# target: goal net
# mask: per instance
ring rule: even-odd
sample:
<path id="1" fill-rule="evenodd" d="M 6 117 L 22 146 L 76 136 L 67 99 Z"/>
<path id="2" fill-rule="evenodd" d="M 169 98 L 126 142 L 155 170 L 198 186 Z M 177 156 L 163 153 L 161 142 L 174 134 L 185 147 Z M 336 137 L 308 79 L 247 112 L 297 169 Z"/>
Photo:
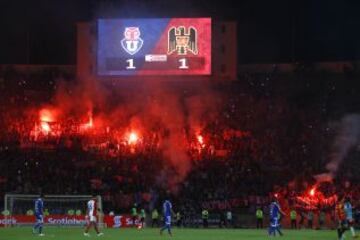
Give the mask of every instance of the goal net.
<path id="1" fill-rule="evenodd" d="M 44 224 L 48 225 L 69 226 L 77 226 L 86 224 L 85 218 L 87 207 L 87 201 L 91 199 L 92 195 L 44 195 L 44 215 L 45 219 Z M 6 194 L 4 198 L 4 212 L 9 213 L 4 216 L 4 222 L 6 226 L 20 226 L 33 224 L 33 222 L 28 219 L 33 219 L 35 200 L 40 196 L 38 195 L 10 194 Z M 103 226 L 102 201 L 101 196 L 97 196 L 97 200 L 99 212 L 98 214 L 99 218 L 98 221 L 100 226 Z"/>

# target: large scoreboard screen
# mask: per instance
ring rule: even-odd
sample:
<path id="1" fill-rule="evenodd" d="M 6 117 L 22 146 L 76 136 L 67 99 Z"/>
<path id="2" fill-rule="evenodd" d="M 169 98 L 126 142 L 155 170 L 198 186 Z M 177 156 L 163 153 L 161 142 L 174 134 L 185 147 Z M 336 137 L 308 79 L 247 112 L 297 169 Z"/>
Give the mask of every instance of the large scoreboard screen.
<path id="1" fill-rule="evenodd" d="M 103 76 L 130 76 L 159 75 L 211 75 L 211 18 L 160 18 L 158 19 L 98 19 L 97 64 L 97 74 Z"/>

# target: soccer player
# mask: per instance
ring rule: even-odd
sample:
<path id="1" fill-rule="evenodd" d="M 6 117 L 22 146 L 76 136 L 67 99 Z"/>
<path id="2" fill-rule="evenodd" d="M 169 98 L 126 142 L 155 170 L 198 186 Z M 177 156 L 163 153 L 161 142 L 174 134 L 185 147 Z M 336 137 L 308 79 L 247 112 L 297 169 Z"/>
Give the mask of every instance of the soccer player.
<path id="1" fill-rule="evenodd" d="M 140 211 L 139 218 L 140 216 L 140 224 L 141 228 L 144 228 L 145 219 L 146 215 L 145 210 L 143 207 Z"/>
<path id="2" fill-rule="evenodd" d="M 350 201 L 350 197 L 346 197 L 345 200 L 344 205 L 344 209 L 346 216 L 347 223 L 349 227 L 353 238 L 355 238 L 357 237 L 353 226 L 354 222 L 352 208 L 353 210 L 352 205 Z"/>
<path id="3" fill-rule="evenodd" d="M 335 207 L 335 213 L 338 223 L 337 234 L 338 232 L 338 238 L 339 240 L 343 240 L 345 239 L 345 235 L 344 234 L 347 228 L 346 213 L 345 215 L 344 206 L 344 200 L 340 198 L 337 203 Z"/>
<path id="4" fill-rule="evenodd" d="M 270 226 L 268 232 L 270 237 L 271 235 L 276 236 L 276 231 L 278 232 L 280 236 L 283 236 L 283 234 L 280 229 L 280 224 L 279 222 L 280 218 L 280 214 L 285 215 L 282 211 L 278 202 L 277 199 L 273 198 L 272 203 L 270 205 Z"/>
<path id="5" fill-rule="evenodd" d="M 163 232 L 166 228 L 168 230 L 168 234 L 171 236 L 172 236 L 171 229 L 171 216 L 173 213 L 172 206 L 171 202 L 167 199 L 163 204 L 164 223 L 164 225 L 160 230 L 160 234 L 161 236 Z"/>
<path id="6" fill-rule="evenodd" d="M 86 215 L 87 220 L 87 224 L 85 229 L 84 236 L 90 236 L 89 232 L 88 234 L 90 227 L 93 226 L 97 234 L 97 236 L 100 236 L 104 234 L 100 232 L 97 225 L 97 217 L 96 219 L 97 211 L 97 203 L 96 198 L 94 195 L 87 203 L 87 217 Z"/>
<path id="7" fill-rule="evenodd" d="M 132 208 L 131 210 L 132 220 L 132 226 L 135 227 L 136 227 L 137 217 L 138 217 L 137 208 L 137 204 L 135 203 Z"/>
<path id="8" fill-rule="evenodd" d="M 37 233 L 40 235 L 38 236 L 44 236 L 43 232 L 42 234 L 43 224 L 43 211 L 44 207 L 43 196 L 44 198 L 43 194 L 40 194 L 39 198 L 35 200 L 35 212 L 36 222 L 33 228 L 33 232 L 34 234 Z"/>

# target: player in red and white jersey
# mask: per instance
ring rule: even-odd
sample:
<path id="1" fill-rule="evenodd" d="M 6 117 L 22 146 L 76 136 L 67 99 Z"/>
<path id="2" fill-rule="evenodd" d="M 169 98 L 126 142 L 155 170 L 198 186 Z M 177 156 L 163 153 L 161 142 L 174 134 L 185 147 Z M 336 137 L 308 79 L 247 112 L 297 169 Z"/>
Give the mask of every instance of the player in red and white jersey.
<path id="1" fill-rule="evenodd" d="M 94 228 L 98 236 L 100 236 L 104 234 L 100 232 L 97 225 L 97 203 L 96 198 L 94 195 L 87 203 L 87 214 L 86 216 L 87 222 L 84 234 L 84 236 L 90 236 L 90 234 L 88 233 L 91 226 L 94 226 Z"/>

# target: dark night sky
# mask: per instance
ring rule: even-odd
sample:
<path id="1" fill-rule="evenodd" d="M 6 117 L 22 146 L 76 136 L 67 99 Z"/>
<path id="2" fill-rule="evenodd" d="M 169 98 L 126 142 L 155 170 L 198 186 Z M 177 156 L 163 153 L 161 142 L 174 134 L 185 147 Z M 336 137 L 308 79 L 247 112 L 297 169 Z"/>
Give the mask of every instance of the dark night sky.
<path id="1" fill-rule="evenodd" d="M 92 20 L 99 16 L 112 17 L 184 17 L 209 16 L 215 19 L 236 20 L 238 24 L 238 53 L 240 63 L 264 62 L 288 62 L 294 59 L 298 61 L 334 61 L 360 59 L 360 0 L 277 0 L 244 0 L 240 1 L 232 0 L 141 0 L 106 0 L 101 1 L 91 0 L 74 1 L 68 0 L 0 0 L 0 23 L 1 29 L 0 46 L 0 64 L 12 63 L 21 64 L 29 63 L 34 64 L 74 64 L 76 53 L 76 35 L 75 22 L 80 21 L 87 21 Z"/>

